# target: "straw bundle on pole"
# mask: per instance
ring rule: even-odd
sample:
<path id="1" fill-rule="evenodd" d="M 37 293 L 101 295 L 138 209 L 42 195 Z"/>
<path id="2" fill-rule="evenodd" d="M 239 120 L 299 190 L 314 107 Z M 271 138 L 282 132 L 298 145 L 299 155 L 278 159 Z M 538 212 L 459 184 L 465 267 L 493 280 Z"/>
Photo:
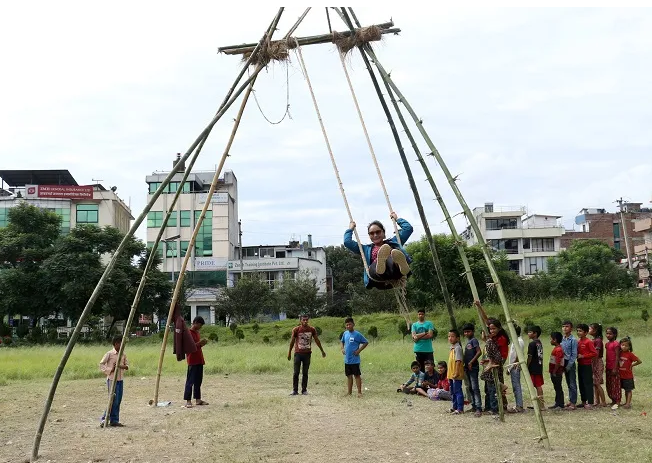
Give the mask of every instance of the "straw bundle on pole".
<path id="1" fill-rule="evenodd" d="M 429 148 L 443 171 L 471 226 L 479 241 L 504 312 L 512 341 L 517 339 L 514 322 L 511 316 L 500 280 L 477 223 L 446 164 L 427 133 L 421 121 L 389 75 L 377 59 L 373 51 L 366 47 L 365 51 L 375 63 L 384 80 L 386 80 L 410 114 Z M 527 383 L 540 432 L 540 439 L 546 448 L 551 448 L 535 390 L 529 375 L 524 375 Z M 522 370 L 527 372 L 527 364 L 524 353 L 519 344 L 515 342 L 514 345 Z"/>

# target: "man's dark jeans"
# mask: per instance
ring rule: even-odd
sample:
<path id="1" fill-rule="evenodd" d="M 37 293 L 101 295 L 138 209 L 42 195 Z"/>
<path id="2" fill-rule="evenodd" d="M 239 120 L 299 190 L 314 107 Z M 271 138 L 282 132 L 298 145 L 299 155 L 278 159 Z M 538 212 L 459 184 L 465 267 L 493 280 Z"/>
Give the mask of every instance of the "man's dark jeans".
<path id="1" fill-rule="evenodd" d="M 294 353 L 294 362 L 293 385 L 293 392 L 298 392 L 298 384 L 300 369 L 302 373 L 302 387 L 301 392 L 307 391 L 308 377 L 309 365 L 310 367 L 311 353 Z"/>

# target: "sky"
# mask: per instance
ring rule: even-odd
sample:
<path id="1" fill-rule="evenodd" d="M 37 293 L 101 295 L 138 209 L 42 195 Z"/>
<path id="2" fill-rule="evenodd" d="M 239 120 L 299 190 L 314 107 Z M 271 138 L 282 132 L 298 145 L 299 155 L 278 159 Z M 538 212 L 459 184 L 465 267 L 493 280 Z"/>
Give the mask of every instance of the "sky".
<path id="1" fill-rule="evenodd" d="M 491 201 L 497 206 L 526 206 L 529 213 L 560 215 L 566 228 L 572 228 L 575 215 L 583 207 L 602 207 L 615 212 L 617 197 L 649 206 L 652 197 L 650 152 L 652 148 L 652 9 L 498 8 L 403 7 L 396 4 L 355 9 L 363 25 L 393 20 L 401 35 L 389 35 L 374 46 L 379 59 L 418 114 L 472 209 Z M 216 53 L 219 46 L 258 41 L 278 9 L 272 6 L 240 7 L 200 1 L 189 3 L 139 2 L 103 4 L 69 1 L 52 3 L 13 2 L 5 6 L 0 25 L 0 166 L 5 169 L 68 169 L 81 185 L 100 180 L 107 188 L 113 185 L 137 216 L 147 201 L 146 174 L 169 170 L 176 153 L 186 151 L 213 116 L 239 70 L 240 58 Z M 292 53 L 289 64 L 275 63 L 262 72 L 256 84 L 256 101 L 249 102 L 225 168 L 237 176 L 244 245 L 280 244 L 312 235 L 313 245 L 339 244 L 349 221 L 298 57 Z M 389 226 L 389 212 L 335 47 L 325 43 L 301 48 L 355 222 L 362 225 L 378 218 Z M 414 225 L 417 238 L 424 230 L 388 125 L 359 54 L 352 53 L 346 60 L 394 211 Z M 198 171 L 215 169 L 231 130 L 239 102 L 217 123 L 197 163 Z M 403 139 L 432 232 L 447 232 L 447 226 L 415 156 Z M 301 37 L 329 32 L 324 9 L 314 7 L 294 35 Z M 452 215 L 462 211 L 436 162 L 427 160 Z M 287 7 L 276 35 L 281 37 L 303 11 L 302 7 Z M 285 113 L 289 88 L 290 117 L 273 126 L 262 115 L 275 122 Z M 338 17 L 330 15 L 334 30 L 346 30 Z M 459 231 L 466 227 L 465 218 L 454 217 Z M 419 137 L 421 152 L 430 151 Z M 136 235 L 145 238 L 143 225 Z"/>

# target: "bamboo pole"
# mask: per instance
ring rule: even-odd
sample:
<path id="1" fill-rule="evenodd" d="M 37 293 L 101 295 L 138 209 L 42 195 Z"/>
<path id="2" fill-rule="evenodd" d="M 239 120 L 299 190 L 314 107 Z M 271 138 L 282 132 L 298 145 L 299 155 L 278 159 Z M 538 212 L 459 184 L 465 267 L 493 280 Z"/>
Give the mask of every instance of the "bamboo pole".
<path id="1" fill-rule="evenodd" d="M 295 38 L 299 46 L 326 43 L 332 43 L 333 37 L 332 33 L 324 34 L 299 38 Z M 218 53 L 222 53 L 230 55 L 234 55 L 246 53 L 252 51 L 256 43 L 248 43 L 246 44 L 224 46 L 218 48 Z M 395 34 L 401 31 L 399 28 L 393 28 L 394 24 L 391 20 L 390 22 L 375 25 L 380 28 L 382 34 L 394 33 Z M 350 36 L 353 32 L 347 31 L 341 34 L 346 37 Z M 292 30 L 289 35 L 294 32 Z"/>
<path id="2" fill-rule="evenodd" d="M 389 75 L 377 59 L 374 52 L 367 46 L 365 50 L 374 62 L 378 70 L 394 91 L 413 119 L 425 141 L 446 177 L 471 226 L 479 241 L 505 315 L 511 339 L 515 341 L 517 337 L 515 327 L 500 280 L 477 223 L 447 166 L 425 129 L 421 120 L 416 114 L 405 97 L 400 91 Z M 551 448 L 534 386 L 530 377 L 526 373 L 525 377 L 540 432 L 540 439 L 547 450 Z M 527 372 L 527 363 L 522 349 L 516 341 L 514 345 L 522 370 Z"/>
<path id="3" fill-rule="evenodd" d="M 201 133 L 163 181 L 121 242 L 111 258 L 80 316 L 77 324 L 71 335 L 61 360 L 54 375 L 38 425 L 33 444 L 30 462 L 38 460 L 38 453 L 44 429 L 61 376 L 78 338 L 82 328 L 88 317 L 92 308 L 117 261 L 127 244 L 145 218 L 153 205 L 178 171 L 181 164 L 187 160 L 195 149 L 208 135 L 214 126 L 242 92 L 257 75 L 261 70 L 257 69 L 237 90 L 233 91 L 246 70 L 248 64 L 246 64 L 231 88 L 221 108 L 208 125 Z M 277 15 L 279 17 L 283 10 L 282 7 Z"/>
<path id="4" fill-rule="evenodd" d="M 438 280 L 449 316 L 451 325 L 451 329 L 457 329 L 457 326 L 450 297 L 444 276 L 443 271 L 436 247 L 429 226 L 416 184 L 413 177 L 411 168 L 405 154 L 404 148 L 397 130 L 391 113 L 388 107 L 372 67 L 366 55 L 360 46 L 359 50 L 371 79 L 393 135 L 409 184 L 415 200 L 420 218 L 425 231 L 428 243 L 437 275 Z M 352 31 L 353 25 L 348 17 L 346 10 L 342 9 L 342 18 Z M 380 172 L 374 155 L 374 159 L 379 176 Z M 340 53 L 341 60 L 344 67 L 343 55 Z M 354 18 L 359 28 L 361 24 Z M 347 72 L 347 78 L 350 86 L 350 80 Z M 369 139 L 368 142 L 371 146 Z M 389 205 L 388 197 L 387 201 Z"/>
<path id="5" fill-rule="evenodd" d="M 224 151 L 218 167 L 216 171 L 200 216 L 194 229 L 188 247 L 189 250 L 193 250 L 199 230 L 201 227 L 207 210 L 217 185 L 219 179 L 219 175 L 222 169 L 231 146 L 235 137 L 245 107 L 252 90 L 255 79 L 254 77 L 248 88 L 235 121 L 230 138 Z M 162 343 L 158 362 L 154 396 L 152 403 L 156 405 L 158 400 L 163 361 L 167 344 L 168 335 L 174 308 L 179 298 L 180 293 L 185 276 L 185 273 L 189 259 L 192 253 L 187 251 L 182 264 L 175 288 L 170 306 Z M 269 42 L 277 26 L 284 8 L 282 6 L 264 36 L 259 43 Z M 309 10 L 309 8 L 297 21 L 291 30 L 295 30 L 298 25 L 302 21 Z M 257 76 L 264 66 L 259 64 L 252 75 Z M 253 51 L 244 67 L 247 68 L 255 54 Z"/>

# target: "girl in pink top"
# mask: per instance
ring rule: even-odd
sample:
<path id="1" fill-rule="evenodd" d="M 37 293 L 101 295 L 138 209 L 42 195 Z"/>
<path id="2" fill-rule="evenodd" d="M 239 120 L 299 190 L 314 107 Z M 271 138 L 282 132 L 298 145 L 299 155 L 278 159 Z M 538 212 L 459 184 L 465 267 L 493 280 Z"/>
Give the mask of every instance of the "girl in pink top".
<path id="1" fill-rule="evenodd" d="M 602 335 L 602 325 L 598 323 L 593 323 L 589 325 L 589 333 L 593 338 L 594 346 L 597 352 L 597 356 L 592 360 L 593 374 L 594 399 L 595 403 L 592 405 L 605 407 L 607 406 L 604 391 L 602 385 L 604 382 L 604 365 L 603 361 L 604 351 L 604 347 Z"/>
<path id="2" fill-rule="evenodd" d="M 619 370 L 618 359 L 620 355 L 620 344 L 618 340 L 618 330 L 614 327 L 609 327 L 606 331 L 607 342 L 605 346 L 606 350 L 606 359 L 605 363 L 606 371 L 606 384 L 607 394 L 611 400 L 611 404 L 612 408 L 617 408 L 621 400 L 621 392 Z"/>

